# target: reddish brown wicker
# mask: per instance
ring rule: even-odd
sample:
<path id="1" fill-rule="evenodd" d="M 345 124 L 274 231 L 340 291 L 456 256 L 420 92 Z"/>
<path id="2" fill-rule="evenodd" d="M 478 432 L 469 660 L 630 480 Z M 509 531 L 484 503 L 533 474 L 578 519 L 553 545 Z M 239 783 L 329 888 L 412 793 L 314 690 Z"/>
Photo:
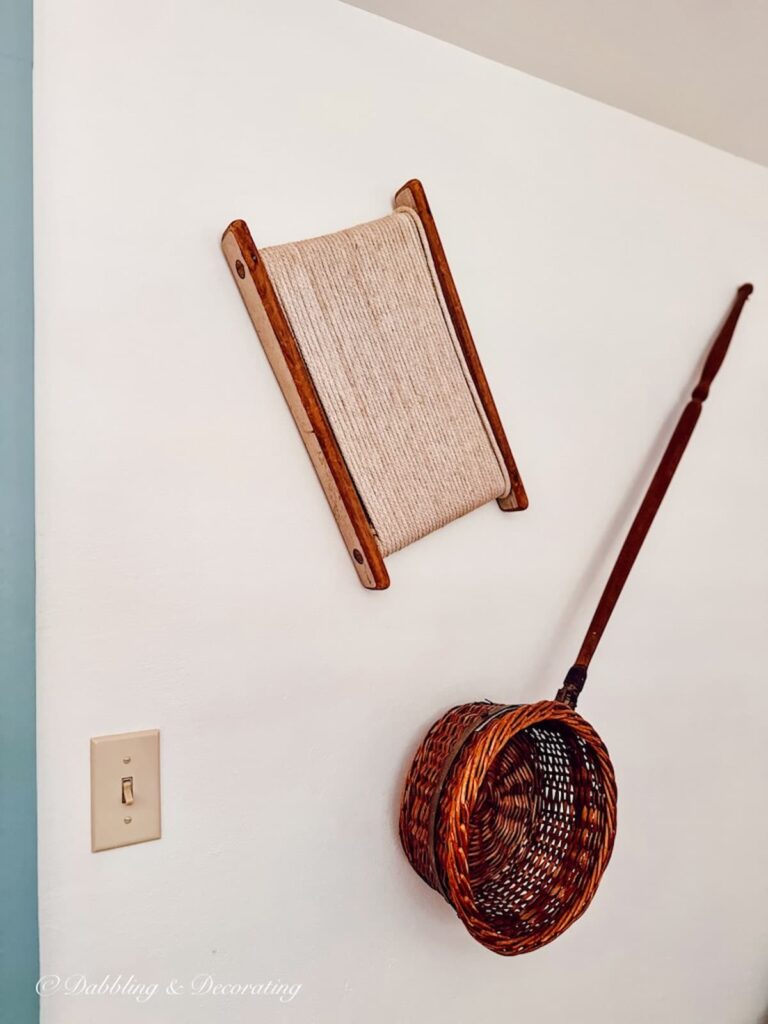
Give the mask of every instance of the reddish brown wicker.
<path id="1" fill-rule="evenodd" d="M 517 706 L 478 702 L 453 707 L 434 724 L 419 747 L 406 779 L 400 814 L 400 836 L 407 858 L 421 877 L 448 900 L 473 937 L 496 954 L 513 955 L 534 950 L 555 939 L 586 910 L 594 896 L 611 855 L 615 838 L 617 793 L 612 764 L 601 738 L 574 709 L 593 655 L 627 577 L 693 431 L 711 383 L 722 362 L 751 285 L 741 286 L 631 527 L 599 603 L 579 653 L 555 700 Z"/>
<path id="2" fill-rule="evenodd" d="M 510 956 L 536 949 L 560 935 L 590 904 L 611 854 L 616 828 L 616 785 L 608 752 L 593 728 L 570 707 L 555 700 L 519 706 L 473 703 L 453 708 L 433 725 L 416 754 L 406 782 L 400 821 L 401 840 L 410 862 L 426 882 L 446 896 L 472 935 L 492 951 Z"/>

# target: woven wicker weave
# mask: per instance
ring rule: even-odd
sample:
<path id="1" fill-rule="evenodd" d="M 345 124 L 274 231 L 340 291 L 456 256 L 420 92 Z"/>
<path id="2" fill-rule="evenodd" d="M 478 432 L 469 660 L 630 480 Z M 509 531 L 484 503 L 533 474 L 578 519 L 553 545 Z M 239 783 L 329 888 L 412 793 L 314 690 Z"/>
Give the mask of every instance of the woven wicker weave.
<path id="1" fill-rule="evenodd" d="M 531 951 L 554 939 L 585 911 L 592 899 L 610 857 L 616 829 L 616 787 L 612 766 L 602 741 L 589 724 L 567 706 L 554 700 L 519 706 L 472 703 L 453 708 L 433 725 L 415 756 L 405 786 L 400 819 L 400 837 L 411 864 L 424 880 L 448 899 L 472 935 L 493 952 L 510 955 Z"/>
<path id="2" fill-rule="evenodd" d="M 692 434 L 752 287 L 747 284 L 740 288 L 632 524 L 604 590 L 577 657 L 554 701 L 512 706 L 479 702 L 455 706 L 434 724 L 417 751 L 406 780 L 400 814 L 400 836 L 407 858 L 421 877 L 448 900 L 474 938 L 494 952 L 507 956 L 532 951 L 555 939 L 583 913 L 593 899 L 612 852 L 616 829 L 616 785 L 611 761 L 599 735 L 574 709 L 592 658 L 642 544 Z"/>

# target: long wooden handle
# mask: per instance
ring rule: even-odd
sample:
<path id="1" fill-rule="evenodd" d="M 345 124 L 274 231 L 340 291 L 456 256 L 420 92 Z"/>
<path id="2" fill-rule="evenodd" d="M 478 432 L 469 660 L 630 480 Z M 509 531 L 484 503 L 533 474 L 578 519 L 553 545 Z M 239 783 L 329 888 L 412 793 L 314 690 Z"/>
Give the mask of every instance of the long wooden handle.
<path id="1" fill-rule="evenodd" d="M 713 381 L 725 357 L 743 307 L 754 287 L 750 284 L 743 284 L 739 289 L 726 319 L 707 356 L 701 376 L 680 418 L 634 519 L 603 592 L 574 664 L 569 670 L 556 698 L 574 708 L 585 682 L 589 665 L 651 525 L 656 515 L 694 430 Z"/>

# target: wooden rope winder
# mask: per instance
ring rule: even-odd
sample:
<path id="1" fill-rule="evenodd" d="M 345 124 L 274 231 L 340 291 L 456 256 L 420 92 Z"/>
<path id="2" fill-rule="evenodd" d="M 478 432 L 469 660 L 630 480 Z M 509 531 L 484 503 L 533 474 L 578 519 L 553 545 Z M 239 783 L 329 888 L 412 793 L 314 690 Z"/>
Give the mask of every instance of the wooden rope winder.
<path id="1" fill-rule="evenodd" d="M 224 234 L 221 247 L 315 468 L 360 580 L 369 589 L 384 589 L 390 584 L 384 556 L 495 497 L 502 511 L 525 509 L 529 503 L 468 325 L 422 184 L 412 179 L 395 194 L 394 213 L 381 220 L 321 238 L 258 251 L 244 220 L 233 221 Z"/>

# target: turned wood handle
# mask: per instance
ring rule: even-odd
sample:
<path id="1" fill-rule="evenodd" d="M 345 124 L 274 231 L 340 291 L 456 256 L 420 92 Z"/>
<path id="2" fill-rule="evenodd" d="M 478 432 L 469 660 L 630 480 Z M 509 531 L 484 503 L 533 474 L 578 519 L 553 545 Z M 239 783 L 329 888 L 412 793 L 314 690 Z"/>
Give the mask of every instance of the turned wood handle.
<path id="1" fill-rule="evenodd" d="M 586 680 L 589 665 L 651 525 L 656 515 L 694 430 L 713 381 L 726 355 L 744 304 L 754 289 L 748 282 L 740 287 L 722 327 L 708 353 L 701 375 L 677 424 L 630 528 L 602 594 L 574 664 L 569 670 L 556 698 L 574 708 Z"/>

